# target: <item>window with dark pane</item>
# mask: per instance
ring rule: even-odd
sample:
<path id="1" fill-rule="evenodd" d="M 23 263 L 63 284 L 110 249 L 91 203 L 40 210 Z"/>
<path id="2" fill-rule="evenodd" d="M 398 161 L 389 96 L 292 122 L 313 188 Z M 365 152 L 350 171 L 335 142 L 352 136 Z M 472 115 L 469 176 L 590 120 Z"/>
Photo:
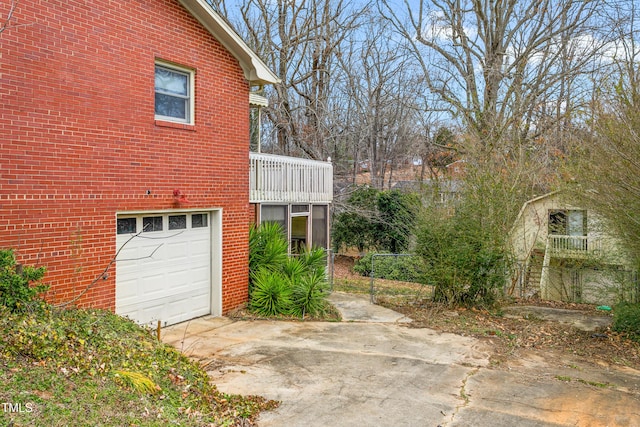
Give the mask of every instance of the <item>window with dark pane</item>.
<path id="1" fill-rule="evenodd" d="M 208 214 L 204 213 L 206 214 L 193 214 L 192 217 L 192 228 L 200 228 L 207 227 L 208 225 Z"/>
<path id="2" fill-rule="evenodd" d="M 187 228 L 186 219 L 186 215 L 178 215 L 174 216 L 169 216 L 169 230 L 174 230 L 185 229 Z"/>
<path id="3" fill-rule="evenodd" d="M 327 249 L 328 239 L 327 240 L 328 233 L 327 206 L 321 205 L 316 205 L 312 207 L 312 242 L 313 246 Z"/>
<path id="4" fill-rule="evenodd" d="M 190 122 L 190 113 L 189 109 L 190 101 L 190 73 L 177 70 L 156 64 L 155 71 L 155 114 L 161 118 L 175 119 L 179 121 L 186 122 Z"/>
<path id="5" fill-rule="evenodd" d="M 262 223 L 269 222 L 277 222 L 282 226 L 285 236 L 289 235 L 288 234 L 288 206 L 284 205 L 261 205 L 261 214 L 260 218 Z"/>
<path id="6" fill-rule="evenodd" d="M 292 214 L 299 213 L 309 212 L 309 205 L 292 205 L 291 210 Z"/>
<path id="7" fill-rule="evenodd" d="M 117 218 L 117 234 L 132 234 L 136 233 L 136 218 Z"/>
<path id="8" fill-rule="evenodd" d="M 162 231 L 163 229 L 163 225 L 162 216 L 155 216 L 151 217 L 143 217 L 143 232 L 147 232 Z"/>

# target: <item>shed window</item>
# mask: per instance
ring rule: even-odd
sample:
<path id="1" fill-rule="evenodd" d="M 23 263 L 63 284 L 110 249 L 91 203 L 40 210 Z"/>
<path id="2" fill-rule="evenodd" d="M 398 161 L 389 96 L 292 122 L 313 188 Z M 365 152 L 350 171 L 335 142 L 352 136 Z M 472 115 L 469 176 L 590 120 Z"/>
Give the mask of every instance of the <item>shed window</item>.
<path id="1" fill-rule="evenodd" d="M 587 218 L 586 211 L 582 210 L 549 210 L 549 234 L 556 235 L 585 236 L 587 235 Z"/>

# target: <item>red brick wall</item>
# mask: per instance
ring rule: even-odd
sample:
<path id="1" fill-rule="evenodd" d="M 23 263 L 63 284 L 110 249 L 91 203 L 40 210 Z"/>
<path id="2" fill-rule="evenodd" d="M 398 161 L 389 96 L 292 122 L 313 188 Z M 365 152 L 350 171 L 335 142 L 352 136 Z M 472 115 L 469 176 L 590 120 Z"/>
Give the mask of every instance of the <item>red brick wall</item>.
<path id="1" fill-rule="evenodd" d="M 96 278 L 115 254 L 115 212 L 170 209 L 174 207 L 173 189 L 179 189 L 190 200 L 189 208 L 223 208 L 223 308 L 225 312 L 247 301 L 248 226 L 251 218 L 248 200 L 248 86 L 238 62 L 175 0 L 123 0 L 117 1 L 35 0 L 19 2 L 9 27 L 0 36 L 0 248 L 15 248 L 22 263 L 47 266 L 46 282 L 52 285 L 48 297 L 55 302 L 70 300 Z M 195 69 L 195 125 L 173 127 L 154 122 L 154 60 L 160 59 Z M 79 305 L 115 309 L 115 268 L 110 269 L 107 279 L 101 280 L 79 300 Z M 0 16 L 6 16 L 9 2 L 0 3 Z"/>

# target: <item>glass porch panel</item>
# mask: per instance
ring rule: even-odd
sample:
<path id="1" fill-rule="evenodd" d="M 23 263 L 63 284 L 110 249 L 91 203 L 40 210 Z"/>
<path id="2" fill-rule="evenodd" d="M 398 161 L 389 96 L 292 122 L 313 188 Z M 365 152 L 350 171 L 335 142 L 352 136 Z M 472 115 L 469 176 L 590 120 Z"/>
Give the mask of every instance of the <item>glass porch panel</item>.
<path id="1" fill-rule="evenodd" d="M 315 247 L 320 247 L 326 249 L 328 244 L 327 240 L 328 228 L 327 213 L 328 207 L 325 205 L 314 205 L 312 208 L 312 245 Z"/>
<path id="2" fill-rule="evenodd" d="M 285 237 L 288 233 L 288 207 L 285 205 L 261 205 L 260 221 L 261 223 L 268 222 L 273 222 L 277 223 L 281 225 L 285 235 Z"/>
<path id="3" fill-rule="evenodd" d="M 296 216 L 291 218 L 291 254 L 299 254 L 303 252 L 307 249 L 307 236 L 308 216 Z"/>

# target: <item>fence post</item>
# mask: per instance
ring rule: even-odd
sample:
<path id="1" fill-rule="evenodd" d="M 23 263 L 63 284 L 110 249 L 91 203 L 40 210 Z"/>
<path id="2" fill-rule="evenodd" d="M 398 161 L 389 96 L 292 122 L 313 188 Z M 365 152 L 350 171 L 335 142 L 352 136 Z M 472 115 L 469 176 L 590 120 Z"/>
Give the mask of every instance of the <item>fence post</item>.
<path id="1" fill-rule="evenodd" d="M 330 275 L 329 273 L 330 293 L 333 292 L 334 280 L 334 274 L 335 258 L 335 254 L 332 249 L 327 249 L 327 252 L 329 252 L 329 258 L 328 256 Z"/>
<path id="2" fill-rule="evenodd" d="M 374 266 L 374 262 L 375 256 L 378 254 L 372 254 L 371 262 L 370 283 L 370 303 L 375 303 L 374 298 L 374 277 L 375 273 Z"/>

